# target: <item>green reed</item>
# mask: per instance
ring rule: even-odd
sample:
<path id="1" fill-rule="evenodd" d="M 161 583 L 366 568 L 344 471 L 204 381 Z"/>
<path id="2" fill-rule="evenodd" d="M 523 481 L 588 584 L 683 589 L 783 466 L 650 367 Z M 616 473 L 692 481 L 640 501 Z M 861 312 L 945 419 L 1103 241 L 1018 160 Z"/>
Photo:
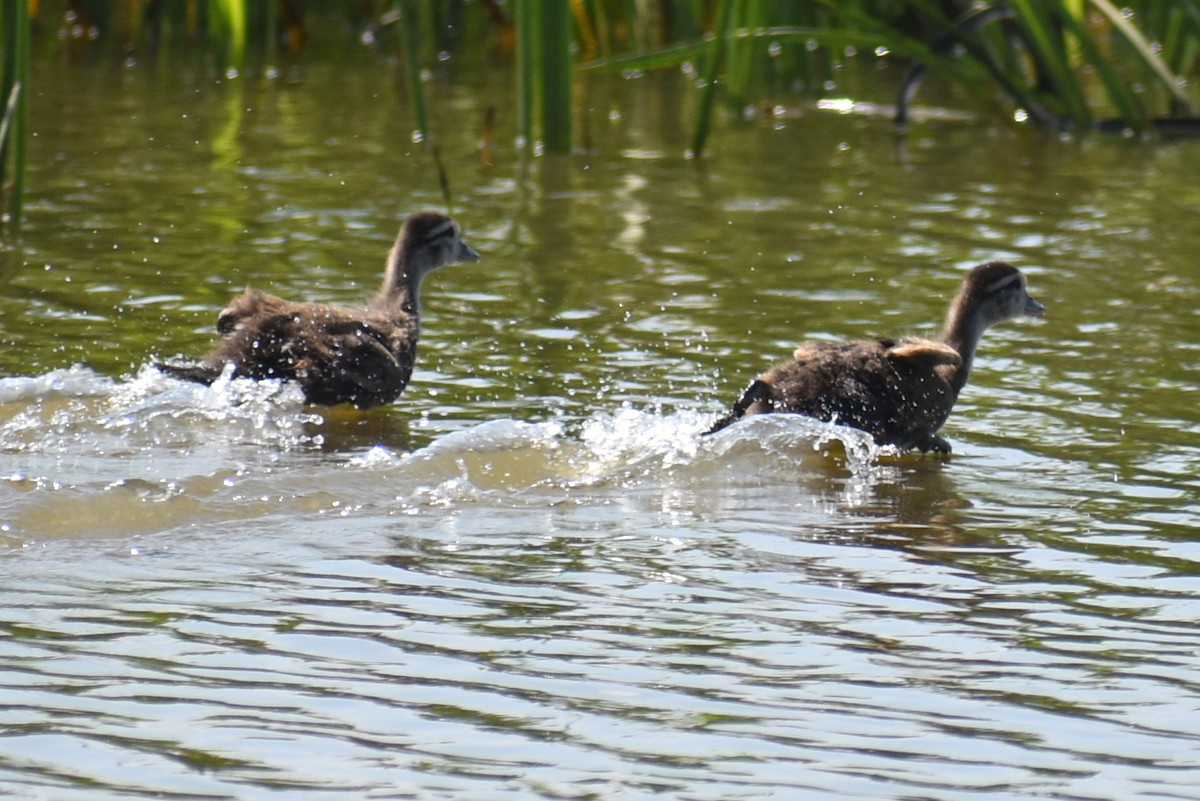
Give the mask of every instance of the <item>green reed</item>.
<path id="1" fill-rule="evenodd" d="M 1196 115 L 1196 103 L 1185 87 L 1187 79 L 1196 77 L 1200 35 L 1200 0 L 1125 2 L 1119 10 L 1108 0 L 1007 0 L 984 4 L 962 3 L 959 13 L 944 12 L 954 4 L 924 0 L 809 0 L 712 0 L 701 5 L 708 32 L 689 41 L 666 41 L 656 47 L 619 52 L 591 63 L 589 69 L 652 70 L 703 64 L 692 152 L 699 152 L 709 129 L 713 94 L 719 84 L 731 108 L 739 113 L 774 96 L 799 93 L 812 97 L 847 93 L 845 77 L 854 75 L 851 53 L 875 53 L 888 60 L 920 65 L 920 74 L 953 82 L 977 104 L 990 104 L 998 89 L 1007 114 L 1043 127 L 1084 129 L 1115 123 L 1138 132 L 1150 126 L 1156 118 L 1177 114 Z M 723 65 L 714 73 L 714 56 L 724 53 Z"/>
<path id="2" fill-rule="evenodd" d="M 690 151 L 695 156 L 702 154 L 708 134 L 712 106 L 716 91 L 722 58 L 728 38 L 735 5 L 734 0 L 720 0 L 717 7 L 712 38 L 705 54 L 704 69 L 701 80 L 699 106 Z"/>
<path id="3" fill-rule="evenodd" d="M 398 0 L 396 7 L 398 14 L 397 18 L 401 36 L 406 78 L 410 102 L 414 117 L 416 138 L 423 140 L 428 138 L 431 133 L 426 109 L 427 108 L 421 67 L 418 22 L 415 9 L 411 0 Z"/>
<path id="4" fill-rule="evenodd" d="M 903 122 L 922 80 L 953 84 L 959 101 L 1050 129 L 1125 129 L 1140 133 L 1174 116 L 1199 129 L 1195 81 L 1200 71 L 1200 0 L 1063 0 L 655 0 L 327 0 L 311 4 L 296 0 L 40 0 L 1 0 L 4 70 L 0 101 L 6 103 L 0 134 L 0 171 L 6 178 L 8 219 L 19 222 L 24 174 L 31 6 L 40 9 L 37 47 L 102 47 L 116 39 L 114 52 L 210 47 L 212 66 L 226 72 L 274 62 L 277 57 L 302 58 L 310 30 L 344 38 L 349 45 L 368 40 L 381 55 L 396 49 L 404 66 L 416 132 L 428 139 L 430 124 L 421 66 L 432 63 L 434 52 L 472 49 L 511 59 L 515 69 L 519 135 L 527 147 L 539 142 L 549 151 L 571 150 L 577 51 L 586 70 L 636 72 L 681 69 L 694 79 L 695 97 L 689 152 L 702 155 L 721 105 L 739 117 L 752 116 L 763 106 L 834 95 L 874 99 L 885 82 L 870 79 L 876 59 L 910 73 L 897 102 L 897 121 Z"/>
<path id="5" fill-rule="evenodd" d="M 226 66 L 239 67 L 244 63 L 246 48 L 247 0 L 209 0 L 209 9 L 208 16 L 212 30 L 214 41 L 220 49 L 219 56 Z"/>
<path id="6" fill-rule="evenodd" d="M 5 208 L 10 230 L 17 231 L 20 225 L 24 191 L 27 132 L 27 107 L 30 37 L 27 0 L 3 0 L 0 9 L 3 15 L 3 72 L 0 78 L 0 101 L 4 102 L 3 120 L 0 124 L 0 180 L 7 189 Z"/>
<path id="7" fill-rule="evenodd" d="M 527 148 L 532 146 L 540 131 L 542 144 L 548 151 L 563 152 L 570 151 L 572 136 L 573 21 L 571 4 L 567 2 L 543 2 L 539 0 L 517 0 L 515 7 L 517 47 L 516 62 L 520 135 Z M 540 128 L 534 123 L 540 119 Z"/>

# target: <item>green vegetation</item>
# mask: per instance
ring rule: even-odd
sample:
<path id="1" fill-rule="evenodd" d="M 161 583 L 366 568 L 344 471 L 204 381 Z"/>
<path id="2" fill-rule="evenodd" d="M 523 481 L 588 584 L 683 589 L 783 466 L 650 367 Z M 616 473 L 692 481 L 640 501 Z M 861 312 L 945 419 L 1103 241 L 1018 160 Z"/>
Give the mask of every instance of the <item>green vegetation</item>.
<path id="1" fill-rule="evenodd" d="M 572 121 L 573 24 L 570 4 L 565 2 L 542 2 L 538 0 L 516 0 L 517 53 L 519 100 L 522 141 L 528 146 L 536 139 L 539 129 L 534 125 L 535 109 L 541 108 L 541 138 L 547 151 L 565 152 L 570 150 Z"/>
<path id="2" fill-rule="evenodd" d="M 0 146 L 10 228 L 19 220 L 24 160 L 26 78 L 31 49 L 109 50 L 123 55 L 188 48 L 207 50 L 212 68 L 230 74 L 272 68 L 278 59 L 305 59 L 311 31 L 342 36 L 347 44 L 367 43 L 382 53 L 395 53 L 404 66 L 417 140 L 431 141 L 422 74 L 443 53 L 482 49 L 514 65 L 522 143 L 567 152 L 572 144 L 574 77 L 579 70 L 630 73 L 671 69 L 693 76 L 697 90 L 690 153 L 703 154 L 719 99 L 741 117 L 797 99 L 887 92 L 897 98 L 897 122 L 906 123 L 913 98 L 924 78 L 954 85 L 964 104 L 1051 130 L 1108 129 L 1141 133 L 1197 114 L 1194 82 L 1200 63 L 1200 0 L 1126 0 L 1119 9 L 1111 0 L 753 0 L 509 0 L 200 0 L 0 0 L 4 69 L 1 99 L 6 103 Z M 871 77 L 882 63 L 908 72 L 906 81 Z"/>
<path id="3" fill-rule="evenodd" d="M 3 72 L 0 78 L 0 101 L 4 103 L 3 119 L 0 123 L 0 178 L 6 189 L 5 214 L 12 228 L 18 227 L 21 216 L 25 166 L 27 114 L 27 97 L 30 39 L 30 31 L 25 0 L 3 0 L 2 10 L 5 24 L 3 46 Z"/>

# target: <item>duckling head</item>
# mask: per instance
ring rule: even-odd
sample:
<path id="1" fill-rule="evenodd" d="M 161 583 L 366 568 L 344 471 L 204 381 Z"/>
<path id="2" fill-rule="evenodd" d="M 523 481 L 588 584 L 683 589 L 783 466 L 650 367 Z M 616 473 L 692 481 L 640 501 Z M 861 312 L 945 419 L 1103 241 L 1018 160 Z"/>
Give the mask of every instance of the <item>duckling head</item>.
<path id="1" fill-rule="evenodd" d="M 976 266 L 965 280 L 956 303 L 963 311 L 970 309 L 980 331 L 998 323 L 1024 316 L 1044 317 L 1046 307 L 1028 293 L 1025 276 L 1015 267 L 1005 262 L 993 261 Z"/>
<path id="2" fill-rule="evenodd" d="M 967 382 L 976 349 L 982 335 L 992 325 L 1023 316 L 1045 316 L 1045 306 L 1028 294 L 1024 275 L 1015 267 L 1004 262 L 994 261 L 976 266 L 967 276 L 951 305 L 940 340 L 961 354 L 962 363 L 954 372 L 952 387 L 956 395 Z"/>
<path id="3" fill-rule="evenodd" d="M 481 258 L 479 253 L 469 246 L 462 238 L 460 228 L 448 216 L 435 212 L 422 212 L 411 216 L 405 222 L 397 238 L 393 251 L 393 261 L 400 261 L 410 274 L 422 274 L 449 264 L 476 262 Z"/>
<path id="4" fill-rule="evenodd" d="M 376 303 L 389 304 L 398 301 L 405 307 L 417 308 L 417 298 L 422 280 L 430 272 L 447 265 L 477 261 L 482 257 L 463 240 L 459 227 L 446 215 L 435 212 L 423 212 L 412 215 L 405 221 L 389 254 L 383 288 Z"/>

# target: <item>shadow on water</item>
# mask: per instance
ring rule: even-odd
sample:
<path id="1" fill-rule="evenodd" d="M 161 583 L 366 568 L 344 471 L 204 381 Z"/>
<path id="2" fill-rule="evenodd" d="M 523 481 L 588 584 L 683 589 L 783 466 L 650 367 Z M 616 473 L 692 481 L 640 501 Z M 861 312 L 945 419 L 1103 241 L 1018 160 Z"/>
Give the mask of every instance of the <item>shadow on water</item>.
<path id="1" fill-rule="evenodd" d="M 306 436 L 323 451 L 332 454 L 351 452 L 382 445 L 394 450 L 403 451 L 411 449 L 418 440 L 414 436 L 409 423 L 397 410 L 386 407 L 360 411 L 348 405 L 323 409 L 316 415 L 317 419 L 305 425 Z"/>

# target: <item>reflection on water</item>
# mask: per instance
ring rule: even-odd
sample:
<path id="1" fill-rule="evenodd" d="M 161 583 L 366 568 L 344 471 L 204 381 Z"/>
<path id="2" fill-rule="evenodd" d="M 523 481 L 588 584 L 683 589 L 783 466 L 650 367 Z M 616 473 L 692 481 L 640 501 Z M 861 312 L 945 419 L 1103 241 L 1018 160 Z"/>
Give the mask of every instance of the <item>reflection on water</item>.
<path id="1" fill-rule="evenodd" d="M 1197 743 L 1198 482 L 1196 301 L 1194 143 L 1061 142 L 946 119 L 915 125 L 900 160 L 891 132 L 873 120 L 806 110 L 764 128 L 728 126 L 702 166 L 680 160 L 680 88 L 663 77 L 589 86 L 597 107 L 588 111 L 593 151 L 526 163 L 497 145 L 490 170 L 474 163 L 474 119 L 511 88 L 501 70 L 481 71 L 474 86 L 441 85 L 440 126 L 459 218 L 485 258 L 474 271 L 441 270 L 423 291 L 425 332 L 415 381 L 397 405 L 368 412 L 305 407 L 294 388 L 229 380 L 204 388 L 168 379 L 146 365 L 210 347 L 215 313 L 247 284 L 288 296 L 355 304 L 372 292 L 397 223 L 409 210 L 440 205 L 426 154 L 390 147 L 404 102 L 380 82 L 333 80 L 317 66 L 275 83 L 175 86 L 137 70 L 120 77 L 41 64 L 25 238 L 0 267 L 0 791 L 30 799 L 346 797 L 543 798 L 1193 798 Z M 992 257 L 1020 264 L 1051 316 L 988 332 L 972 380 L 944 431 L 956 449 L 948 459 L 888 453 L 854 432 L 789 416 L 750 418 L 712 437 L 698 436 L 754 375 L 807 339 L 935 331 L 966 267 Z"/>

